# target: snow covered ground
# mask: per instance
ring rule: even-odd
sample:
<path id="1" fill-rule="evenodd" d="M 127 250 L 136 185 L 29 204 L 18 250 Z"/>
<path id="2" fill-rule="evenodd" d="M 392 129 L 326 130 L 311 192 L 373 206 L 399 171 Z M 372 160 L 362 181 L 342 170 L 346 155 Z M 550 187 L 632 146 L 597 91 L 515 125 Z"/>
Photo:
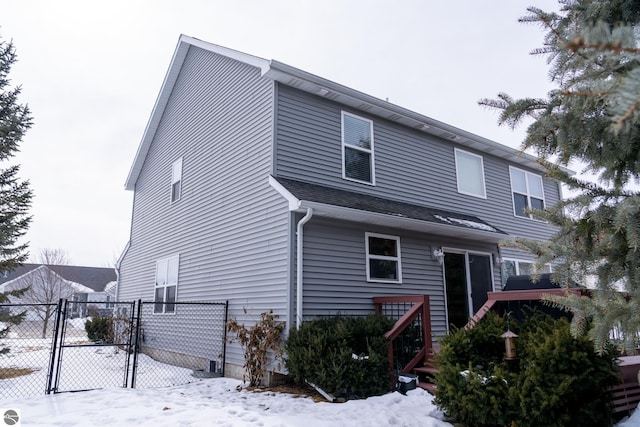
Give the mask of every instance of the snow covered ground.
<path id="1" fill-rule="evenodd" d="M 421 389 L 410 390 L 405 397 L 397 392 L 377 397 L 343 403 L 314 402 L 311 398 L 271 392 L 256 392 L 240 389 L 241 381 L 225 378 L 202 380 L 188 385 L 159 389 L 109 389 L 8 400 L 0 403 L 0 410 L 4 414 L 7 409 L 19 410 L 22 426 L 185 426 L 212 426 L 335 427 L 343 426 L 376 427 L 400 426 L 409 427 L 443 427 L 452 425 L 442 421 L 443 415 L 432 403 L 432 396 Z M 631 419 L 621 423 L 617 427 L 640 427 L 640 413 L 635 413 Z"/>
<path id="2" fill-rule="evenodd" d="M 0 402 L 4 409 L 20 409 L 22 426 L 104 426 L 108 425 L 133 426 L 275 426 L 316 427 L 325 426 L 406 426 L 435 427 L 452 425 L 441 420 L 443 416 L 432 403 L 430 395 L 420 389 L 410 391 L 404 396 L 396 392 L 382 396 L 339 404 L 322 402 L 316 403 L 310 398 L 281 393 L 249 391 L 245 389 L 238 390 L 241 381 L 225 378 L 207 379 L 183 386 L 160 389 L 112 389 L 26 398 Z"/>
<path id="3" fill-rule="evenodd" d="M 24 383 L 44 374 L 40 370 L 25 376 L 0 381 L 0 409 L 0 417 L 12 410 L 19 414 L 19 422 L 13 426 L 104 426 L 108 425 L 135 426 L 267 426 L 316 427 L 335 426 L 382 427 L 392 426 L 449 427 L 453 426 L 443 420 L 444 416 L 433 403 L 431 395 L 421 389 L 411 390 L 405 396 L 396 392 L 377 397 L 343 403 L 314 402 L 312 398 L 268 391 L 259 392 L 247 390 L 240 381 L 227 378 L 206 379 L 191 377 L 193 383 L 169 386 L 184 381 L 185 369 L 162 365 L 143 355 L 139 360 L 139 369 L 154 378 L 154 386 L 161 380 L 167 387 L 150 389 L 142 382 L 139 389 L 121 388 L 122 383 L 105 386 L 100 390 L 49 395 L 40 394 L 25 396 L 18 393 Z M 122 359 L 124 354 L 93 347 L 81 350 L 80 358 L 96 379 L 123 369 Z M 34 353 L 40 358 L 47 356 L 49 350 L 21 347 L 16 344 L 11 363 L 32 363 Z M 63 372 L 61 384 L 72 388 L 87 382 L 85 377 L 64 377 L 71 369 Z M 640 412 L 635 412 L 632 417 L 618 424 L 617 427 L 640 427 Z M 0 425 L 10 425 L 6 418 Z M 0 362 L 6 363 L 10 359 L 4 358 Z"/>

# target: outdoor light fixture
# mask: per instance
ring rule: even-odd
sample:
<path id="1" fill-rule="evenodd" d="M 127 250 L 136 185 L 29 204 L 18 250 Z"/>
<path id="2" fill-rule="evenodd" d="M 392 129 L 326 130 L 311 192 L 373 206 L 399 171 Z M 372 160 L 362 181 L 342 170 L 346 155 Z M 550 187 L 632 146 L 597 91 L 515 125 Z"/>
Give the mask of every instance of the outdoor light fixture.
<path id="1" fill-rule="evenodd" d="M 444 253 L 441 247 L 437 249 L 433 250 L 432 254 L 434 259 L 438 261 L 440 265 L 442 265 L 444 261 Z"/>

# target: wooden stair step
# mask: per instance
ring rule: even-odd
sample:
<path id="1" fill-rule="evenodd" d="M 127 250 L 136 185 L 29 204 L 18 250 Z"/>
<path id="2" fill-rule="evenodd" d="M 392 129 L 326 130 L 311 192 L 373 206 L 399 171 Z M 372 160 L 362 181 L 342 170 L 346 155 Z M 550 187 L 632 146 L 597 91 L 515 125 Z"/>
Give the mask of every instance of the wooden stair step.
<path id="1" fill-rule="evenodd" d="M 420 382 L 416 385 L 419 387 L 433 394 L 435 394 L 437 391 L 437 385 L 432 383 Z"/>
<path id="2" fill-rule="evenodd" d="M 439 371 L 437 367 L 429 366 L 424 366 L 420 367 L 417 367 L 413 369 L 414 373 L 421 374 L 435 374 L 439 373 Z"/>

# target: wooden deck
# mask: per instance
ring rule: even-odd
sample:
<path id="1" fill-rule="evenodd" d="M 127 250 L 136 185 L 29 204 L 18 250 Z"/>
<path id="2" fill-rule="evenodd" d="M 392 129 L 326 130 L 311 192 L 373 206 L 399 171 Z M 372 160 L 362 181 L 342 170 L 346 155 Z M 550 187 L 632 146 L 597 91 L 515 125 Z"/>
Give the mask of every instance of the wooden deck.
<path id="1" fill-rule="evenodd" d="M 640 356 L 635 355 L 633 356 L 623 356 L 619 358 L 619 367 L 621 382 L 620 384 L 611 388 L 613 396 L 612 409 L 615 414 L 628 415 L 637 407 L 640 400 L 640 385 L 638 381 L 638 374 L 640 367 Z"/>
<path id="2" fill-rule="evenodd" d="M 434 394 L 438 391 L 434 381 L 438 371 L 434 358 L 437 348 L 432 342 L 429 305 L 429 298 L 425 295 L 411 295 L 413 296 L 379 297 L 373 298 L 377 313 L 385 313 L 385 306 L 393 306 L 396 311 L 396 324 L 386 335 L 392 342 L 389 347 L 389 358 L 393 371 L 391 375 L 391 381 L 394 386 L 396 373 L 412 373 L 418 375 L 419 381 L 418 386 Z M 612 410 L 618 416 L 629 414 L 640 404 L 640 385 L 638 381 L 638 373 L 640 369 L 640 356 L 623 356 L 619 358 L 620 384 L 610 389 L 613 395 Z M 489 310 L 500 311 L 502 305 L 506 302 L 522 302 L 539 301 L 543 299 L 544 295 L 566 295 L 567 289 L 550 289 L 521 290 L 494 292 L 489 292 L 487 301 L 476 314 L 469 321 L 465 327 L 472 328 Z M 422 340 L 422 346 L 416 354 L 403 366 L 397 366 L 396 356 L 393 349 L 393 341 L 401 337 L 403 332 L 410 327 L 417 327 L 421 330 Z M 571 289 L 567 292 L 577 295 L 589 296 L 589 291 L 578 289 Z M 404 314 L 398 311 L 401 306 L 405 307 Z"/>

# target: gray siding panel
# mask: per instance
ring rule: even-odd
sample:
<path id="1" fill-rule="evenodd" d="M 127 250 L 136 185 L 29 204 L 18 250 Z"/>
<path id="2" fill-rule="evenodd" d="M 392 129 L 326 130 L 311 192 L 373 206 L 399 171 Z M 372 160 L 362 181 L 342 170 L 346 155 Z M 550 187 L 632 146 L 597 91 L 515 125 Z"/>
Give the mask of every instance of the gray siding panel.
<path id="1" fill-rule="evenodd" d="M 371 314 L 374 308 L 372 298 L 376 296 L 399 295 L 430 295 L 433 335 L 442 335 L 446 332 L 445 313 L 445 295 L 443 277 L 443 267 L 432 256 L 432 250 L 441 247 L 445 247 L 497 255 L 497 246 L 480 242 L 464 241 L 455 241 L 440 237 L 388 228 L 371 227 L 361 224 L 345 222 L 337 222 L 322 218 L 314 217 L 304 228 L 304 254 L 303 303 L 304 317 L 308 319 L 320 316 L 333 315 L 337 313 L 359 315 Z M 403 280 L 401 284 L 367 282 L 366 273 L 365 232 L 381 233 L 400 237 L 402 272 Z M 494 264 L 494 284 L 498 289 L 500 281 L 500 267 Z"/>
<path id="2" fill-rule="evenodd" d="M 177 295 L 179 301 L 230 301 L 230 315 L 241 321 L 258 318 L 260 312 L 272 309 L 283 320 L 287 320 L 288 300 L 287 280 L 289 272 L 288 214 L 286 202 L 267 184 L 271 168 L 271 152 L 273 113 L 273 82 L 260 77 L 260 69 L 191 46 L 136 184 L 130 246 L 121 266 L 120 300 L 153 299 L 156 260 L 179 253 L 180 259 Z M 171 164 L 179 157 L 183 157 L 182 196 L 178 202 L 170 204 Z M 228 349 L 228 361 L 242 365 L 242 352 L 236 344 Z M 245 318 L 243 308 L 250 311 Z"/>
<path id="3" fill-rule="evenodd" d="M 457 146 L 451 141 L 435 137 L 340 105 L 334 102 L 288 87 L 279 85 L 277 98 L 276 171 L 277 176 L 306 181 L 432 207 L 475 215 L 514 236 L 524 235 L 535 239 L 547 239 L 552 231 L 547 223 L 514 217 L 509 174 L 509 163 L 503 159 L 478 152 L 483 157 L 487 195 L 485 199 L 457 193 L 454 150 Z M 342 109 L 373 120 L 376 186 L 357 183 L 342 179 L 341 134 L 341 113 Z M 547 206 L 559 201 L 559 189 L 555 182 L 545 180 L 544 187 Z M 457 147 L 466 151 L 475 152 L 463 147 Z"/>

